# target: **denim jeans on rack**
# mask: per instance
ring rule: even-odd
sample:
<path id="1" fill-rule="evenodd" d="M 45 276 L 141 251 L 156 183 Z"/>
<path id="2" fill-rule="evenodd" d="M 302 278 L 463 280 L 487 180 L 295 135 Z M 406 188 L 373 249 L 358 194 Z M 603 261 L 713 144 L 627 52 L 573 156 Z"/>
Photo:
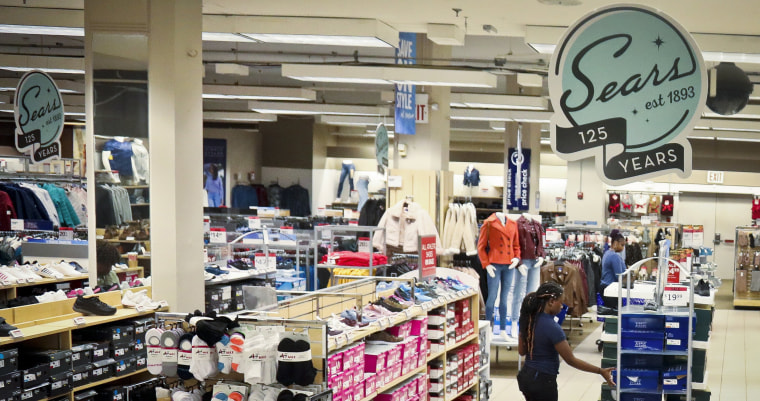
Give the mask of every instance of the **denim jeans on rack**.
<path id="1" fill-rule="evenodd" d="M 512 281 L 512 307 L 510 316 L 512 324 L 515 324 L 518 320 L 522 302 L 526 294 L 530 292 L 536 291 L 539 285 L 540 273 L 540 266 L 538 266 L 535 259 L 523 259 L 521 262 L 525 267 L 527 271 L 525 276 L 519 273 L 519 271 L 514 273 L 514 278 Z"/>
<path id="2" fill-rule="evenodd" d="M 510 290 L 516 269 L 510 269 L 508 264 L 492 264 L 496 269 L 494 278 L 487 274 L 488 297 L 486 303 L 486 318 L 492 321 L 497 294 L 499 297 L 499 315 L 500 319 L 499 326 L 501 330 L 505 330 L 506 326 L 507 312 L 507 301 L 509 290 Z"/>
<path id="3" fill-rule="evenodd" d="M 343 163 L 336 198 L 340 198 L 342 193 L 344 180 L 348 178 L 350 189 L 352 191 L 354 190 L 354 186 L 353 177 L 355 170 L 355 165 L 352 163 Z"/>
<path id="4" fill-rule="evenodd" d="M 368 199 L 368 189 L 369 179 L 365 177 L 362 177 L 357 180 L 357 186 L 359 194 L 358 211 L 361 212 L 363 206 Z"/>

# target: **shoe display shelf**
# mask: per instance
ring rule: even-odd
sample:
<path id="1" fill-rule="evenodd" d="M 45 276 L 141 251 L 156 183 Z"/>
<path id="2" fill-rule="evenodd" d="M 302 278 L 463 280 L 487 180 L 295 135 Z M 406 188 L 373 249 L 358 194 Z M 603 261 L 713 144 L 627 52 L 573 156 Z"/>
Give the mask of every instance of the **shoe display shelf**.
<path id="1" fill-rule="evenodd" d="M 16 349 L 25 350 L 57 350 L 62 351 L 71 350 L 77 331 L 126 320 L 150 317 L 156 312 L 152 310 L 147 311 L 123 308 L 121 304 L 122 291 L 113 291 L 96 295 L 101 301 L 118 309 L 114 315 L 106 316 L 85 316 L 80 313 L 74 312 L 73 308 L 76 298 L 46 303 L 23 306 L 0 310 L 0 317 L 4 318 L 5 322 L 19 328 L 8 337 L 0 337 L 0 350 Z M 147 369 L 139 369 L 132 372 L 73 387 L 68 391 L 56 395 L 50 399 L 75 401 L 74 394 L 96 387 L 117 382 L 127 382 L 147 376 Z M 151 293 L 151 287 L 141 287 L 124 291 L 137 291 L 147 289 L 149 297 Z M 20 382 L 18 390 L 22 390 Z"/>
<path id="2" fill-rule="evenodd" d="M 632 267 L 620 276 L 617 289 L 619 315 L 606 317 L 602 337 L 602 368 L 616 367 L 614 380 L 619 386 L 611 390 L 606 384 L 602 385 L 601 400 L 652 399 L 671 401 L 689 399 L 710 400 L 710 391 L 707 385 L 706 356 L 709 345 L 709 333 L 713 312 L 712 304 L 701 303 L 697 298 L 709 299 L 713 297 L 699 297 L 686 289 L 693 288 L 697 278 L 673 260 L 665 258 L 648 258 L 637 264 L 656 259 L 659 265 L 655 284 L 644 305 L 631 295 L 639 284 L 632 289 L 623 289 L 623 280 L 633 280 L 632 272 L 637 266 Z M 680 270 L 681 277 L 687 276 L 687 283 L 677 284 L 665 284 L 669 264 Z M 674 302 L 673 292 L 664 289 L 671 286 L 683 288 L 681 302 Z"/>
<path id="3" fill-rule="evenodd" d="M 734 279 L 733 302 L 733 307 L 754 308 L 760 308 L 760 285 L 756 285 L 753 292 L 753 279 L 756 283 L 760 283 L 760 278 L 754 276 L 760 276 L 760 256 L 756 258 L 756 252 L 760 252 L 760 228 L 753 226 L 740 226 L 736 228 L 734 264 Z M 751 234 L 753 241 L 749 240 Z"/>
<path id="4" fill-rule="evenodd" d="M 361 233 L 368 233 L 369 243 L 369 249 L 364 252 L 372 251 L 372 245 L 374 237 L 380 231 L 384 232 L 385 228 L 372 226 L 331 225 L 319 226 L 314 228 L 314 255 L 319 255 L 318 248 L 323 241 L 327 244 L 328 254 L 334 252 L 334 241 L 336 237 L 341 236 L 355 237 Z M 332 264 L 316 263 L 316 268 L 322 268 L 329 269 L 331 273 L 330 285 L 335 285 L 337 279 L 333 273 L 333 268 L 368 269 L 368 276 L 374 276 L 375 269 L 382 266 L 373 264 L 373 257 L 369 257 L 369 266 L 365 267 L 351 266 L 341 266 Z M 317 274 L 313 277 L 307 276 L 307 280 L 313 283 L 313 288 L 318 288 L 317 281 Z"/>
<path id="5" fill-rule="evenodd" d="M 105 240 L 115 245 L 119 251 L 121 260 L 120 263 L 127 264 L 129 256 L 128 253 L 133 251 L 137 246 L 145 249 L 147 254 L 138 253 L 137 258 L 137 266 L 131 267 L 127 269 L 121 269 L 116 272 L 118 273 L 135 272 L 140 272 L 138 277 L 145 277 L 146 274 L 150 276 L 151 262 L 150 250 L 151 248 L 151 243 L 149 239 L 143 240 L 135 239 L 132 237 L 127 237 L 127 239 L 121 239 L 115 238 L 107 239 Z"/>

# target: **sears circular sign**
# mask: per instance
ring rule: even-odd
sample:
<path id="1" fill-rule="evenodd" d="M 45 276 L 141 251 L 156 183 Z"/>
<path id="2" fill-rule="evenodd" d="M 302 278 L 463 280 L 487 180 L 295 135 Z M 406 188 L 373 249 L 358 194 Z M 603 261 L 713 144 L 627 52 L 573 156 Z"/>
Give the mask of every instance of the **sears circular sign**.
<path id="1" fill-rule="evenodd" d="M 59 90 L 52 78 L 44 72 L 38 71 L 33 71 L 24 75 L 19 82 L 14 99 L 14 117 L 16 124 L 16 147 L 20 152 L 29 154 L 33 163 L 60 158 L 61 152 L 59 139 L 63 130 L 64 120 L 64 112 L 62 98 Z"/>
<path id="2" fill-rule="evenodd" d="M 552 148 L 559 156 L 567 160 L 577 160 L 593 157 L 603 180 L 609 183 L 620 184 L 675 171 L 682 176 L 689 176 L 691 169 L 691 149 L 685 137 L 699 119 L 705 103 L 707 76 L 701 54 L 690 34 L 674 20 L 659 11 L 644 6 L 616 5 L 596 10 L 569 27 L 553 54 L 549 72 L 549 89 L 555 112 L 551 126 Z"/>

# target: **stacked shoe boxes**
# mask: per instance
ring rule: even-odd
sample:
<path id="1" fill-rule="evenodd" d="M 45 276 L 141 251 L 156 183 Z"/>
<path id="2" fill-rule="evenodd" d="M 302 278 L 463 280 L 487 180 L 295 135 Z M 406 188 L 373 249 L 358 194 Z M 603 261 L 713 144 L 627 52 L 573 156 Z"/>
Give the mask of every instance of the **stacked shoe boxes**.
<path id="1" fill-rule="evenodd" d="M 10 349 L 0 352 L 0 400 L 15 400 L 20 397 L 21 389 L 21 372 L 18 371 L 19 366 L 18 361 L 18 349 Z"/>
<path id="2" fill-rule="evenodd" d="M 461 341 L 474 333 L 474 324 L 471 319 L 470 306 L 470 299 L 463 299 L 447 305 L 447 310 L 446 343 L 450 345 Z"/>
<path id="3" fill-rule="evenodd" d="M 452 397 L 475 383 L 475 379 L 477 375 L 477 368 L 479 365 L 479 347 L 474 343 L 469 345 L 464 345 L 447 354 L 445 375 L 446 377 L 446 398 Z"/>
<path id="4" fill-rule="evenodd" d="M 213 311 L 219 314 L 228 312 L 232 303 L 232 288 L 229 286 L 216 286 L 206 287 L 205 295 L 206 299 L 205 307 L 207 312 Z"/>
<path id="5" fill-rule="evenodd" d="M 441 307 L 441 308 L 434 309 L 428 312 L 428 337 L 430 353 L 434 355 L 441 353 L 445 350 L 446 338 L 446 333 L 443 331 L 446 329 L 447 313 L 448 313 L 446 308 Z M 455 314 L 452 312 L 450 317 L 454 318 Z M 455 336 L 455 331 L 453 335 Z"/>
<path id="6" fill-rule="evenodd" d="M 413 377 L 376 396 L 374 400 L 381 401 L 420 401 L 427 400 L 427 374 L 421 374 Z"/>
<path id="7" fill-rule="evenodd" d="M 236 311 L 240 311 L 245 309 L 243 294 L 243 284 L 233 284 L 229 287 L 231 287 L 231 298 L 230 311 L 234 312 Z"/>
<path id="8" fill-rule="evenodd" d="M 397 343 L 360 343 L 349 345 L 330 354 L 327 359 L 328 369 L 328 386 L 333 388 L 333 401 L 358 401 L 376 394 L 378 389 L 424 365 L 427 355 L 427 318 L 421 318 L 385 329 L 390 334 L 405 339 Z M 427 384 L 427 378 L 425 378 L 425 388 Z"/>

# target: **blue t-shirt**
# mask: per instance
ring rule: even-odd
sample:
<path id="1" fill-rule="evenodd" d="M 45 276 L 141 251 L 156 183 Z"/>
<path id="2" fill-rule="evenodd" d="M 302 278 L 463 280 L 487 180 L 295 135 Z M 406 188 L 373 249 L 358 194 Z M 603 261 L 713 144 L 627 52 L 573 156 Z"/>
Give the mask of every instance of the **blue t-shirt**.
<path id="1" fill-rule="evenodd" d="M 526 356 L 526 360 L 525 365 L 542 373 L 557 375 L 559 372 L 559 353 L 555 350 L 555 345 L 567 339 L 565 334 L 559 324 L 554 320 L 554 316 L 541 312 L 535 325 L 534 342 L 532 357 L 530 351 Z"/>
<path id="2" fill-rule="evenodd" d="M 622 257 L 611 249 L 608 249 L 604 254 L 602 260 L 602 276 L 600 282 L 602 286 L 606 286 L 618 280 L 617 276 L 626 270 L 626 266 Z"/>

